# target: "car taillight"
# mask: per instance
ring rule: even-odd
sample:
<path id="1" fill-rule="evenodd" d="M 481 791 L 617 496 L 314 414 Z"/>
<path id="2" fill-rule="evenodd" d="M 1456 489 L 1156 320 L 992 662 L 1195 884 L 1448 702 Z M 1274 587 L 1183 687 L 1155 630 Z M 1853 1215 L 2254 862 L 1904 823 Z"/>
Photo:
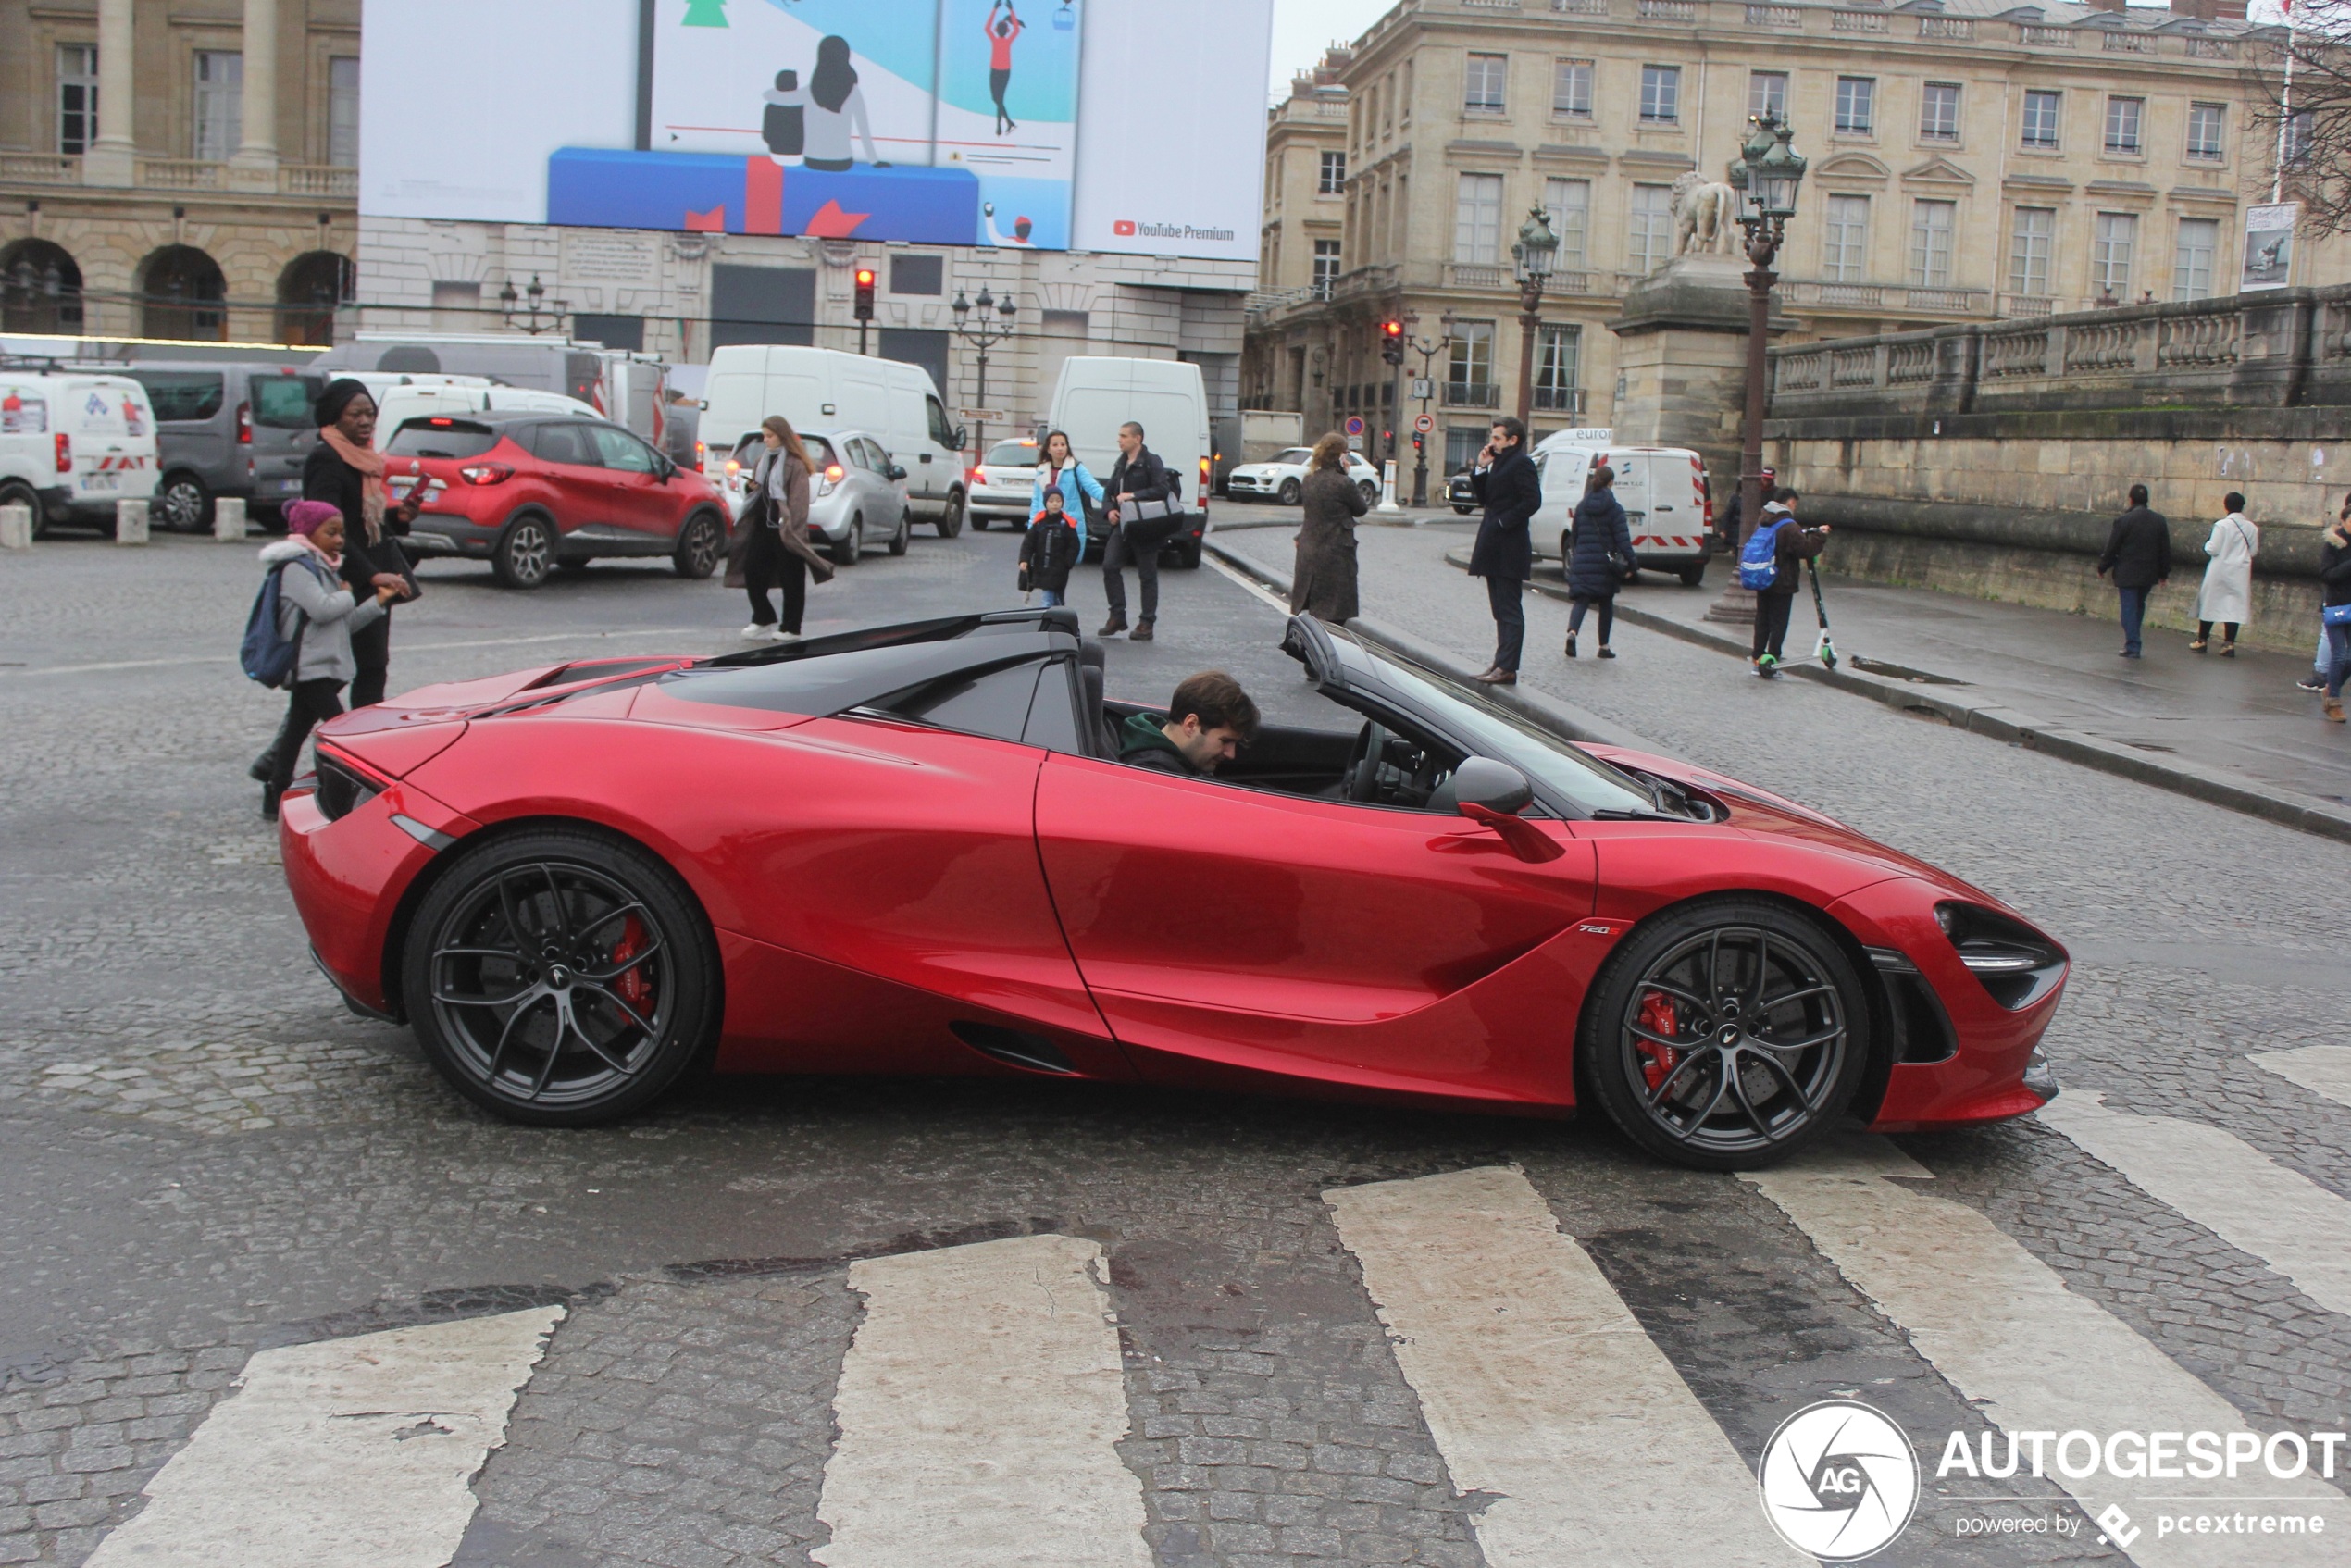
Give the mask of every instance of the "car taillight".
<path id="1" fill-rule="evenodd" d="M 236 412 L 237 441 L 241 444 L 250 444 L 253 440 L 253 424 L 251 415 L 251 406 L 249 403 L 240 403 Z"/>
<path id="2" fill-rule="evenodd" d="M 965 475 L 967 485 L 977 486 L 986 482 L 983 471 L 980 467 L 972 467 L 967 469 Z"/>
<path id="3" fill-rule="evenodd" d="M 695 460 L 697 467 L 701 466 L 705 460 L 707 453 L 707 444 L 698 440 L 694 444 Z"/>
<path id="4" fill-rule="evenodd" d="M 829 481 L 837 483 L 843 478 L 844 470 L 840 465 L 837 464 L 827 465 L 824 471 L 824 478 Z"/>
<path id="5" fill-rule="evenodd" d="M 64 432 L 57 432 L 55 437 L 55 462 L 56 471 L 61 474 L 68 474 L 72 471 L 73 460 L 69 435 Z"/>
<path id="6" fill-rule="evenodd" d="M 503 482 L 513 476 L 515 470 L 510 466 L 496 463 L 464 466 L 459 468 L 459 475 L 468 483 L 479 486 L 494 485 Z"/>

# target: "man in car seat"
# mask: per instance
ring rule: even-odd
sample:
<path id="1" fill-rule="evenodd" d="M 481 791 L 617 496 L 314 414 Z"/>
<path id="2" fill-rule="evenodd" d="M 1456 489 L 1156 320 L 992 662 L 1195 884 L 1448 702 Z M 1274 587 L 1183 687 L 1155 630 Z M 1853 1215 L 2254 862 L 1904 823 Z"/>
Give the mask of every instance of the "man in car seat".
<path id="1" fill-rule="evenodd" d="M 1188 677 L 1175 690 L 1166 715 L 1145 713 L 1129 716 L 1119 733 L 1120 762 L 1188 777 L 1206 777 L 1235 756 L 1238 746 L 1255 734 L 1261 716 L 1254 703 L 1233 678 L 1222 671 L 1205 671 Z"/>

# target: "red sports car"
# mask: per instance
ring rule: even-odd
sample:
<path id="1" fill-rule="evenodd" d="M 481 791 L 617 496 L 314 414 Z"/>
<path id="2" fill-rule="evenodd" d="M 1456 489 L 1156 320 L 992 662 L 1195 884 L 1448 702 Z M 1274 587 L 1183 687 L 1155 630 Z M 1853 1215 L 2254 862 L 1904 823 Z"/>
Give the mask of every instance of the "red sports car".
<path id="1" fill-rule="evenodd" d="M 1992 896 L 1784 799 L 1680 762 L 1560 740 L 1458 684 L 1301 616 L 1287 639 L 1337 724 L 1265 728 L 1213 778 L 1120 764 L 1113 729 L 1139 708 L 1102 700 L 1101 654 L 1066 608 L 939 618 L 709 659 L 603 659 L 426 689 L 326 724 L 316 772 L 281 808 L 284 866 L 320 965 L 359 1012 L 412 1024 L 436 1067 L 466 1096 L 516 1121 L 580 1126 L 640 1110 L 700 1064 L 751 1072 L 1033 1074 L 1224 1089 L 1311 1090 L 1558 1116 L 1592 1099 L 1641 1146 L 1698 1168 L 1748 1167 L 1786 1154 L 1848 1114 L 1883 1131 L 1987 1121 L 2031 1112 L 2057 1091 L 2036 1051 L 2068 971 L 2065 951 Z"/>

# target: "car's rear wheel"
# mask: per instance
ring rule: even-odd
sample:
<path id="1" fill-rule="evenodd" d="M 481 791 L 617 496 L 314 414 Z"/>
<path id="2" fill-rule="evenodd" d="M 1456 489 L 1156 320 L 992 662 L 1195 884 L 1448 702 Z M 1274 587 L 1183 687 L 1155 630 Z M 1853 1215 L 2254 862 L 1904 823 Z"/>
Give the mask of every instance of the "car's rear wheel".
<path id="1" fill-rule="evenodd" d="M 1182 541 L 1177 546 L 1180 566 L 1186 570 L 1198 570 L 1202 564 L 1203 545 L 1201 541 L 1195 539 Z"/>
<path id="2" fill-rule="evenodd" d="M 830 541 L 827 548 L 827 555 L 835 565 L 844 566 L 857 565 L 862 556 L 864 545 L 862 514 L 852 517 L 851 528 L 841 540 Z"/>
<path id="3" fill-rule="evenodd" d="M 678 577 L 697 579 L 708 578 L 715 569 L 724 548 L 724 530 L 718 519 L 708 512 L 698 512 L 688 518 L 681 531 L 673 559 L 673 569 Z"/>
<path id="4" fill-rule="evenodd" d="M 1286 505 L 1294 505 L 1299 504 L 1301 496 L 1301 484 L 1297 479 L 1287 479 L 1280 482 L 1277 492 L 1277 499 L 1280 504 Z"/>
<path id="5" fill-rule="evenodd" d="M 1617 1126 L 1641 1148 L 1673 1163 L 1706 1170 L 1748 1169 L 1780 1160 L 1816 1139 L 1846 1113 L 1866 1067 L 1868 1010 L 1860 979 L 1839 945 L 1817 919 L 1781 905 L 1749 899 L 1718 899 L 1673 910 L 1636 933 L 1611 956 L 1587 1009 L 1580 1049 L 1583 1079 Z"/>
<path id="6" fill-rule="evenodd" d="M 541 1126 L 577 1126 L 614 1120 L 643 1108 L 674 1085 L 701 1054 L 719 1017 L 723 977 L 710 930 L 690 892 L 668 868 L 642 850 L 590 832 L 561 828 L 520 832 L 469 852 L 429 891 L 413 922 L 402 978 L 408 1013 L 429 1060 L 462 1095 L 509 1119 Z"/>
<path id="7" fill-rule="evenodd" d="M 168 531 L 199 532 L 208 527 L 212 516 L 212 495 L 200 478 L 192 473 L 181 471 L 167 475 L 154 496 L 155 521 Z"/>
<path id="8" fill-rule="evenodd" d="M 912 523 L 911 511 L 902 511 L 898 529 L 888 544 L 888 553 L 893 556 L 904 556 L 910 546 Z M 953 537 L 943 533 L 942 537 Z"/>
<path id="9" fill-rule="evenodd" d="M 957 491 L 950 493 L 944 508 L 935 525 L 939 538 L 955 538 L 962 530 L 966 512 L 966 499 L 964 492 Z"/>
<path id="10" fill-rule="evenodd" d="M 553 529 L 542 516 L 528 514 L 510 522 L 492 551 L 491 563 L 495 579 L 505 588 L 523 590 L 536 589 L 546 581 L 554 564 Z"/>
<path id="11" fill-rule="evenodd" d="M 1368 504 L 1376 504 L 1380 496 L 1380 486 L 1373 481 L 1365 480 L 1359 482 L 1358 488 Z"/>
<path id="12" fill-rule="evenodd" d="M 1682 568 L 1678 574 L 1680 582 L 1686 587 L 1696 588 L 1703 585 L 1707 566 L 1702 562 L 1698 565 Z"/>

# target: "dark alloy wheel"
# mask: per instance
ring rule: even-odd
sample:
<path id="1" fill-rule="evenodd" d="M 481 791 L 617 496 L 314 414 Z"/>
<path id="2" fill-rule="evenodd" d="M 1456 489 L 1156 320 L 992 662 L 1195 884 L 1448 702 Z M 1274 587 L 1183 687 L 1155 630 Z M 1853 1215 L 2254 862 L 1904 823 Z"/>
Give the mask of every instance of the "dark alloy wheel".
<path id="1" fill-rule="evenodd" d="M 966 498 L 962 491 L 952 491 L 948 498 L 945 506 L 936 523 L 938 537 L 951 539 L 958 536 L 962 530 L 966 514 Z M 976 526 L 985 527 L 976 521 Z"/>
<path id="2" fill-rule="evenodd" d="M 1817 921 L 1785 906 L 1724 899 L 1672 912 L 1634 935 L 1611 958 L 1586 1014 L 1581 1051 L 1584 1079 L 1622 1130 L 1648 1151 L 1680 1164 L 1709 1170 L 1751 1169 L 1778 1161 L 1815 1139 L 1846 1113 L 1866 1065 L 1868 1014 L 1860 979 L 1836 942 Z"/>
<path id="3" fill-rule="evenodd" d="M 678 577 L 694 579 L 705 579 L 713 573 L 723 552 L 724 531 L 718 518 L 707 512 L 698 512 L 688 518 L 681 531 L 673 559 L 673 569 Z"/>
<path id="4" fill-rule="evenodd" d="M 1284 479 L 1278 487 L 1276 498 L 1279 504 L 1286 505 L 1299 504 L 1302 492 L 1300 482 L 1295 479 Z"/>
<path id="5" fill-rule="evenodd" d="M 911 541 L 912 518 L 910 511 L 903 511 L 896 532 L 888 542 L 887 551 L 892 556 L 902 556 L 906 554 Z"/>
<path id="6" fill-rule="evenodd" d="M 166 476 L 155 493 L 154 505 L 156 522 L 168 531 L 195 532 L 208 529 L 212 513 L 212 495 L 200 479 L 193 473 L 179 471 Z"/>
<path id="7" fill-rule="evenodd" d="M 639 849 L 585 831 L 557 828 L 524 832 L 483 845 L 437 882 L 418 910 L 404 955 L 404 991 L 418 1039 L 436 1069 L 466 1098 L 510 1119 L 542 1126 L 587 1126 L 625 1116 L 655 1100 L 698 1061 L 719 1016 L 720 972 L 707 923 L 676 876 Z"/>
<path id="8" fill-rule="evenodd" d="M 1379 485 L 1368 480 L 1358 482 L 1358 489 L 1368 504 L 1377 504 L 1382 489 Z"/>
<path id="9" fill-rule="evenodd" d="M 553 530 L 544 517 L 529 514 L 510 523 L 495 546 L 491 559 L 494 576 L 502 585 L 511 589 L 536 589 L 546 581 L 554 564 Z"/>

